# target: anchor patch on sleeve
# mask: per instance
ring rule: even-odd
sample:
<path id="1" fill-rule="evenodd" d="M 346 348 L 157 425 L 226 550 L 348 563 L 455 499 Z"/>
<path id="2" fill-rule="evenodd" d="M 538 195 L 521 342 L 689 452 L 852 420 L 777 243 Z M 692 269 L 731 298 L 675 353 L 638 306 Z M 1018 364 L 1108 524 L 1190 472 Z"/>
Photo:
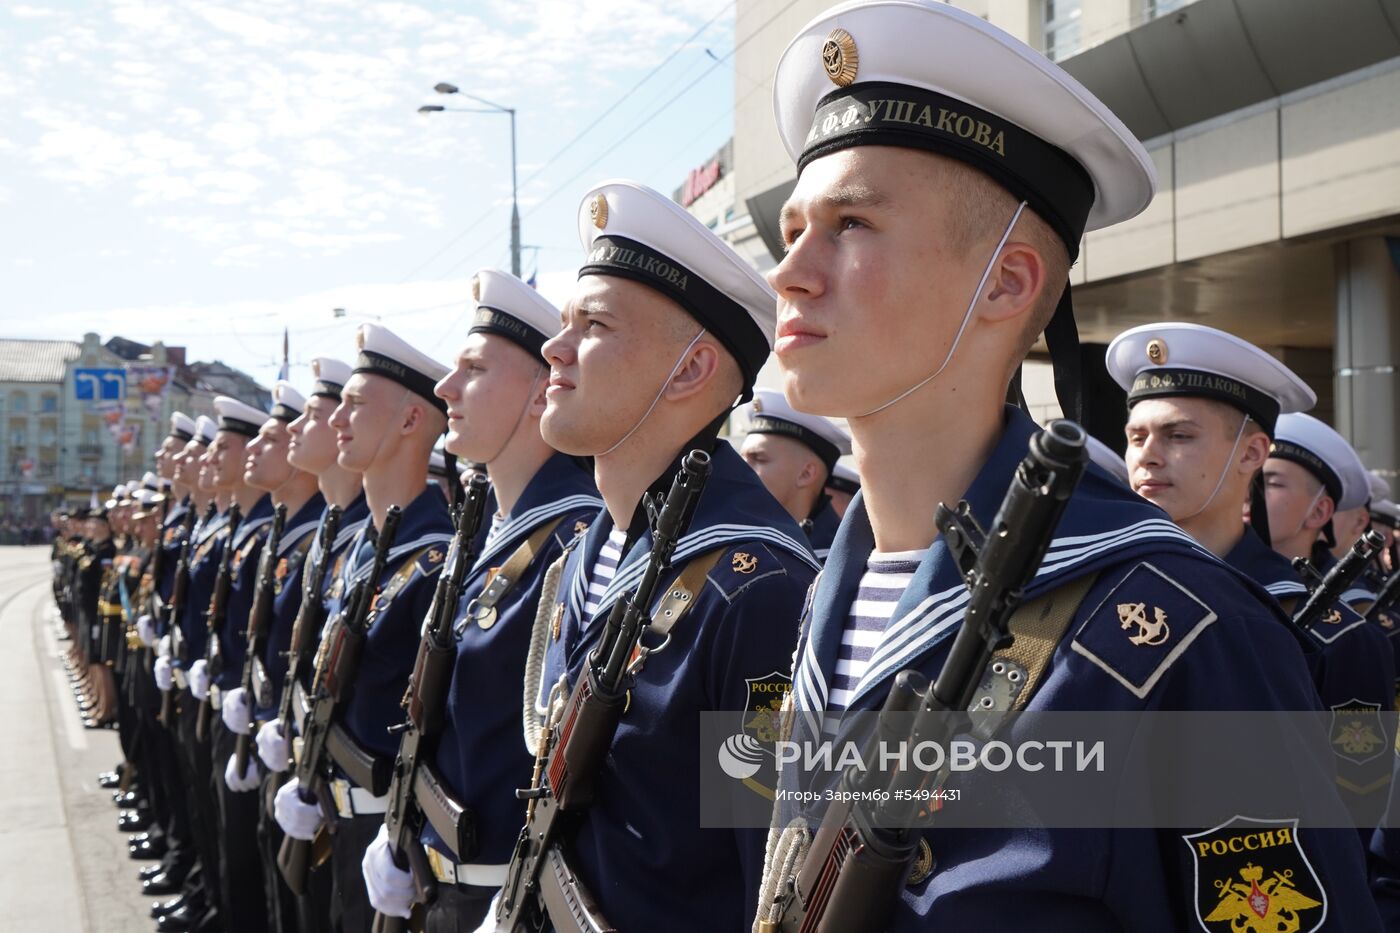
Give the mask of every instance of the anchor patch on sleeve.
<path id="1" fill-rule="evenodd" d="M 1152 564 L 1144 562 L 1133 568 L 1090 614 L 1074 636 L 1071 649 L 1091 662 L 1139 698 L 1145 698 L 1168 669 L 1185 651 L 1203 629 L 1215 621 L 1217 616 L 1206 604 Z"/>

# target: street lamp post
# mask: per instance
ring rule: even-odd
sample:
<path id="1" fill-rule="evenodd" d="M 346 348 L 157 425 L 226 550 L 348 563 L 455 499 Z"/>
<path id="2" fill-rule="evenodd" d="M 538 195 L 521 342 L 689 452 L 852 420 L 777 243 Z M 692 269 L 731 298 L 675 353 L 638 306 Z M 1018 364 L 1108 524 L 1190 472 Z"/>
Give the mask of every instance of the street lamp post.
<path id="1" fill-rule="evenodd" d="M 511 255 L 511 272 L 518 278 L 521 274 L 520 220 L 518 206 L 517 168 L 516 151 L 516 109 L 503 106 L 462 91 L 456 86 L 446 82 L 439 82 L 433 90 L 442 94 L 459 94 L 485 105 L 485 108 L 448 108 L 441 105 L 423 105 L 418 108 L 419 113 L 445 112 L 496 112 L 508 114 L 510 120 L 511 148 L 512 206 L 510 241 Z"/>

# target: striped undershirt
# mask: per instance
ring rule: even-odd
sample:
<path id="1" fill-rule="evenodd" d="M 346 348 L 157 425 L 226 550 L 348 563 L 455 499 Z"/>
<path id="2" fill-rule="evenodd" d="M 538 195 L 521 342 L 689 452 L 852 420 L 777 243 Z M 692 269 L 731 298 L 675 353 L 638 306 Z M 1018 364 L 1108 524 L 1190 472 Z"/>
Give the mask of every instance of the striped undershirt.
<path id="1" fill-rule="evenodd" d="M 602 598 L 609 584 L 615 575 L 622 556 L 622 549 L 626 540 L 626 530 L 614 526 L 602 547 L 590 575 L 584 614 L 586 618 L 591 618 L 600 607 Z"/>
<path id="2" fill-rule="evenodd" d="M 489 549 L 496 541 L 500 530 L 505 524 L 507 520 L 507 516 L 497 511 L 493 516 L 488 532 L 483 544 L 483 551 Z"/>
<path id="3" fill-rule="evenodd" d="M 828 710 L 843 710 L 849 705 L 891 618 L 896 605 L 928 550 L 872 553 L 847 616 L 836 665 L 830 682 Z"/>

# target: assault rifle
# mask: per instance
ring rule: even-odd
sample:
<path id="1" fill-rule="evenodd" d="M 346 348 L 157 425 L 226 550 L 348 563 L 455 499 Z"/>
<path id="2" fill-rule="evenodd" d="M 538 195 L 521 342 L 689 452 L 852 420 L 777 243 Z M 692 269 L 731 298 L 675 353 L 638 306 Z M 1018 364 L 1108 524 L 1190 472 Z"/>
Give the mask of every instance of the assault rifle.
<path id="1" fill-rule="evenodd" d="M 945 744 L 956 734 L 972 730 L 967 711 L 995 652 L 1011 644 L 1009 621 L 1042 561 L 1087 460 L 1086 433 L 1072 421 L 1058 420 L 1033 437 L 988 532 L 981 529 L 965 500 L 952 510 L 940 503 L 934 519 L 969 588 L 969 606 L 940 673 L 932 685 L 917 670 L 900 671 L 883 708 L 874 738 Z M 774 916 L 761 918 L 761 930 L 788 933 L 851 933 L 885 930 L 919 848 L 921 832 L 914 824 L 946 784 L 947 770 L 934 774 L 914 769 L 883 773 L 852 768 L 843 773 L 841 797 L 825 813 L 803 865 L 779 895 Z"/>
<path id="2" fill-rule="evenodd" d="M 1304 604 L 1293 616 L 1293 625 L 1317 647 L 1323 646 L 1311 627 L 1325 618 L 1342 596 L 1362 574 L 1370 562 L 1385 544 L 1384 536 L 1373 529 L 1367 529 L 1358 539 L 1347 553 L 1324 576 L 1320 576 L 1305 558 L 1294 559 L 1294 566 L 1310 584 L 1310 593 Z"/>
<path id="3" fill-rule="evenodd" d="M 331 727 L 331 720 L 354 677 L 368 627 L 368 618 L 401 517 L 401 508 L 392 505 L 387 512 L 377 540 L 373 561 L 368 576 L 357 579 L 343 609 L 324 634 L 318 653 L 311 710 L 303 721 L 301 754 L 295 769 L 299 793 L 305 802 L 319 802 L 331 822 L 335 815 L 326 778 L 329 767 L 326 740 Z M 285 836 L 278 853 L 278 867 L 290 890 L 299 896 L 305 892 L 312 842 Z"/>
<path id="4" fill-rule="evenodd" d="M 280 547 L 287 515 L 286 504 L 278 504 L 275 509 L 273 521 L 259 564 L 252 606 L 247 620 L 246 651 L 241 679 L 251 714 L 258 704 L 253 694 L 254 671 L 265 645 L 272 622 L 274 595 L 274 571 L 278 560 L 277 553 Z M 235 746 L 236 775 L 243 776 L 247 767 L 252 737 L 251 731 L 236 735 Z"/>
<path id="5" fill-rule="evenodd" d="M 648 623 L 661 575 L 668 570 L 674 549 L 690 523 L 712 467 L 710 456 L 699 449 L 688 452 L 662 506 L 644 499 L 652 524 L 652 548 L 637 590 L 615 603 L 599 640 L 555 727 L 548 722 L 539 747 L 531 788 L 516 793 L 528 801 L 526 821 L 514 850 L 496 914 L 498 933 L 522 933 L 539 929 L 547 919 L 560 933 L 609 928 L 588 891 L 568 868 L 559 845 L 594 799 L 597 780 L 627 702 L 631 663 Z"/>
<path id="6" fill-rule="evenodd" d="M 231 588 L 231 563 L 234 549 L 234 540 L 242 519 L 240 506 L 235 502 L 230 505 L 227 524 L 228 534 L 226 543 L 220 555 L 220 563 L 211 600 L 206 616 L 207 637 L 205 658 L 207 674 L 211 682 L 216 678 L 221 665 L 222 651 L 219 639 L 227 614 L 227 605 Z M 198 703 L 195 736 L 200 743 L 207 738 L 211 706 L 210 695 Z"/>
<path id="7" fill-rule="evenodd" d="M 476 561 L 475 539 L 485 514 L 488 480 L 483 474 L 473 472 L 468 476 L 464 502 L 458 512 L 456 532 L 449 565 L 439 577 L 405 698 L 408 718 L 394 730 L 403 732 L 388 793 L 385 822 L 394 864 L 412 872 L 418 904 L 430 904 L 436 895 L 434 875 L 418 840 L 426 818 L 414 786 L 442 728 L 447 695 L 456 658 L 454 626 L 466 574 Z M 406 920 L 376 912 L 372 933 L 402 933 L 409 928 Z M 460 853 L 459 840 L 449 840 Z"/>
<path id="8" fill-rule="evenodd" d="M 164 526 L 168 518 L 170 501 L 170 492 L 162 495 L 160 518 L 156 525 L 155 539 L 148 568 L 152 583 L 148 603 L 144 608 L 155 620 L 161 613 L 158 603 L 158 591 L 165 562 L 163 535 Z M 142 653 L 143 668 L 149 673 L 152 667 L 155 653 L 154 647 L 147 646 Z"/>
<path id="9" fill-rule="evenodd" d="M 1381 613 L 1390 610 L 1400 596 L 1400 566 L 1385 579 L 1372 607 L 1368 611 L 1368 618 L 1375 618 Z"/>
<path id="10" fill-rule="evenodd" d="M 184 661 L 183 633 L 180 628 L 180 619 L 183 614 L 187 600 L 189 580 L 189 566 L 193 543 L 194 510 L 192 505 L 185 518 L 183 538 L 172 584 L 171 598 L 168 605 L 167 630 L 171 639 L 172 660 Z M 175 689 L 163 692 L 159 719 L 168 728 L 173 728 L 175 724 L 173 718 L 174 712 L 173 705 Z"/>
<path id="11" fill-rule="evenodd" d="M 340 506 L 331 506 L 322 522 L 319 533 L 319 551 L 315 564 L 303 577 L 303 597 L 292 629 L 290 645 L 287 653 L 288 665 L 277 716 L 284 737 L 291 740 L 294 716 L 293 704 L 303 665 L 320 633 L 324 623 L 325 606 L 323 597 L 326 574 L 331 564 L 331 550 L 338 534 L 343 511 Z"/>

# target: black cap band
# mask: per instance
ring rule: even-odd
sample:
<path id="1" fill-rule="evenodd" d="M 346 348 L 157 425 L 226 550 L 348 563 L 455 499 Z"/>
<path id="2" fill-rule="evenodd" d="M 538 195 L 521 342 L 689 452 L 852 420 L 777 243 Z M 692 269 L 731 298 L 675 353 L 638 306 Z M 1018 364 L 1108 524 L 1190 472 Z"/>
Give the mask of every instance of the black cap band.
<path id="1" fill-rule="evenodd" d="M 289 423 L 300 417 L 301 412 L 282 403 L 275 404 L 270 413 L 270 417 L 285 422 Z"/>
<path id="2" fill-rule="evenodd" d="M 1224 403 L 1244 413 L 1258 422 L 1269 435 L 1273 434 L 1280 411 L 1280 403 L 1273 397 L 1231 377 L 1203 371 L 1178 368 L 1151 368 L 1137 374 L 1127 396 L 1129 407 L 1144 398 L 1165 397 L 1200 397 Z"/>
<path id="3" fill-rule="evenodd" d="M 1342 485 L 1340 477 L 1328 464 L 1311 451 L 1290 442 L 1282 440 L 1275 440 L 1270 451 L 1270 457 L 1292 461 L 1304 467 L 1318 479 L 1334 502 L 1339 502 L 1341 498 Z"/>
<path id="4" fill-rule="evenodd" d="M 746 397 L 771 350 L 767 339 L 745 308 L 695 273 L 662 254 L 636 241 L 620 236 L 599 236 L 594 241 L 586 262 L 579 270 L 579 277 L 591 274 L 612 275 L 633 280 L 650 287 L 676 302 L 718 339 L 735 358 L 744 376 Z"/>
<path id="5" fill-rule="evenodd" d="M 193 439 L 193 434 L 178 428 L 175 428 L 170 431 L 169 436 L 186 443 Z"/>
<path id="6" fill-rule="evenodd" d="M 829 476 L 825 485 L 831 489 L 836 490 L 854 496 L 860 489 L 859 483 L 833 473 Z"/>
<path id="7" fill-rule="evenodd" d="M 484 306 L 479 306 L 468 335 L 481 332 L 496 334 L 509 340 L 522 348 L 533 357 L 543 361 L 542 348 L 548 337 L 518 318 L 504 311 Z"/>
<path id="8" fill-rule="evenodd" d="M 258 435 L 261 425 L 252 423 L 239 419 L 221 415 L 218 422 L 218 430 L 234 433 L 250 438 L 254 438 Z"/>
<path id="9" fill-rule="evenodd" d="M 362 349 L 359 353 L 353 373 L 366 373 L 381 376 L 399 384 L 431 403 L 434 408 L 445 415 L 447 410 L 445 401 L 433 394 L 436 381 L 398 361 L 378 353 Z"/>
<path id="10" fill-rule="evenodd" d="M 821 459 L 830 475 L 840 455 L 839 449 L 832 443 L 806 427 L 791 421 L 757 413 L 751 418 L 748 434 L 768 434 L 789 437 L 807 446 Z"/>
<path id="11" fill-rule="evenodd" d="M 338 401 L 342 398 L 343 385 L 325 380 L 318 380 L 314 385 L 311 392 L 312 397 L 318 396 L 329 398 Z"/>
<path id="12" fill-rule="evenodd" d="M 836 151 L 861 145 L 884 145 L 921 149 L 954 158 L 985 172 L 1047 222 L 1063 241 L 1072 260 L 1076 257 L 1095 193 L 1091 178 L 1078 161 L 1064 151 L 1003 118 L 958 99 L 930 90 L 889 82 L 867 82 L 831 92 L 820 101 L 798 165 L 799 173 L 810 161 Z"/>

